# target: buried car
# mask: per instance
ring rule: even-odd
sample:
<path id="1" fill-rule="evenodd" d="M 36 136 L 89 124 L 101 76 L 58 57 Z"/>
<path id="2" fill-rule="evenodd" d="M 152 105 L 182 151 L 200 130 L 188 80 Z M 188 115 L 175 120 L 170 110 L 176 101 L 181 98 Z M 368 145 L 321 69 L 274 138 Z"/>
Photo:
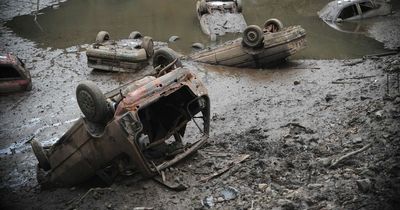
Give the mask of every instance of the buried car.
<path id="1" fill-rule="evenodd" d="M 104 31 L 100 31 L 96 37 L 96 42 L 88 47 L 86 52 L 88 65 L 91 68 L 109 71 L 128 72 L 142 69 L 149 64 L 149 60 L 152 56 L 154 52 L 152 38 L 148 36 L 142 36 L 140 32 L 134 31 L 129 35 L 128 39 L 123 39 L 118 41 L 110 40 L 110 36 L 108 32 Z"/>
<path id="2" fill-rule="evenodd" d="M 31 76 L 29 71 L 25 68 L 25 64 L 16 56 L 10 53 L 0 56 L 0 93 L 7 93 L 21 91 L 30 91 L 32 88 Z"/>
<path id="3" fill-rule="evenodd" d="M 318 12 L 319 17 L 327 23 L 333 23 L 337 22 L 358 20 L 368 18 L 379 16 L 387 15 L 391 13 L 391 5 L 387 1 L 383 0 L 336 0 L 338 1 L 333 1 L 327 4 L 323 9 Z"/>
<path id="4" fill-rule="evenodd" d="M 204 33 L 211 36 L 212 39 L 215 39 L 218 34 L 220 36 L 226 33 L 238 33 L 243 32 L 247 25 L 245 20 L 242 14 L 242 5 L 241 0 L 224 0 L 220 1 L 210 0 L 199 0 L 196 5 L 196 9 L 198 18 L 200 22 L 201 28 Z"/>
<path id="5" fill-rule="evenodd" d="M 84 115 L 53 145 L 47 149 L 43 148 L 37 140 L 31 140 L 31 146 L 39 162 L 38 167 L 38 181 L 43 184 L 48 183 L 67 186 L 78 184 L 96 175 L 105 181 L 110 182 L 116 173 L 128 175 L 137 172 L 149 177 L 156 175 L 162 170 L 181 160 L 201 147 L 208 140 L 210 116 L 210 104 L 206 89 L 198 77 L 185 67 L 181 67 L 171 70 L 177 59 L 172 63 L 164 67 L 159 73 L 161 77 L 148 76 L 134 82 L 129 83 L 106 94 L 102 94 L 101 90 L 92 82 L 86 81 L 79 84 L 76 91 L 78 104 Z"/>
<path id="6" fill-rule="evenodd" d="M 196 61 L 210 64 L 240 67 L 263 67 L 277 64 L 277 62 L 281 62 L 305 47 L 306 43 L 305 37 L 307 32 L 300 26 L 292 26 L 284 28 L 282 22 L 275 18 L 267 20 L 264 24 L 264 29 L 261 29 L 259 26 L 251 25 L 246 28 L 243 33 L 243 37 L 235 40 L 226 42 L 220 45 L 194 53 L 190 57 Z"/>

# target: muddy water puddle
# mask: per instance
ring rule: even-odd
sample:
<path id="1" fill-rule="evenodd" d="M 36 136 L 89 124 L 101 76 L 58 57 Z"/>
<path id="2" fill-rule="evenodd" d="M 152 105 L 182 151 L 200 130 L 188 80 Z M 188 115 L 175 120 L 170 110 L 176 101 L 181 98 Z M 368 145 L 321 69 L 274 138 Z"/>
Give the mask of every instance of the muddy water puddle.
<path id="1" fill-rule="evenodd" d="M 171 48 L 186 54 L 191 52 L 191 45 L 195 42 L 201 42 L 207 45 L 213 45 L 208 36 L 202 33 L 195 11 L 195 1 L 179 0 L 156 0 L 152 1 L 142 0 L 88 0 L 84 1 L 76 0 L 70 0 L 58 5 L 38 11 L 39 16 L 29 15 L 17 17 L 5 24 L 20 36 L 34 41 L 41 47 L 64 48 L 93 42 L 98 31 L 103 30 L 109 31 L 113 39 L 127 38 L 131 31 L 137 30 L 146 35 L 152 36 L 154 40 L 167 41 L 170 36 L 175 35 L 180 37 L 179 41 L 169 44 Z M 295 58 L 308 58 L 323 59 L 336 58 L 340 59 L 360 57 L 367 54 L 380 53 L 384 51 L 383 44 L 365 36 L 364 32 L 358 33 L 348 33 L 335 30 L 319 19 L 317 13 L 329 0 L 286 0 L 276 1 L 254 0 L 243 1 L 244 13 L 247 24 L 254 24 L 261 25 L 269 18 L 275 17 L 281 20 L 286 26 L 293 25 L 302 25 L 307 31 L 308 45 L 307 49 L 296 55 Z M 228 35 L 218 39 L 217 43 L 241 36 L 237 35 Z M 395 9 L 399 7 L 400 1 L 392 2 Z"/>

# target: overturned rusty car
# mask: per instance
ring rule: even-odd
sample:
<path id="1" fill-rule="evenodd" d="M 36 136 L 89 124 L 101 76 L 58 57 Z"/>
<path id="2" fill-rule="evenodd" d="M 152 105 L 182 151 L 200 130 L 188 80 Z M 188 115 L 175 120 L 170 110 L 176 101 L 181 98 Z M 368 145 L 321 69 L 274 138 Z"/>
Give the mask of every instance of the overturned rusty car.
<path id="1" fill-rule="evenodd" d="M 0 55 L 0 93 L 8 93 L 22 91 L 30 91 L 32 88 L 32 84 L 30 72 L 25 68 L 23 61 L 16 56 L 10 53 L 4 55 Z"/>
<path id="2" fill-rule="evenodd" d="M 252 67 L 258 68 L 277 64 L 283 61 L 288 57 L 294 54 L 306 46 L 306 31 L 300 26 L 283 27 L 283 24 L 277 19 L 273 18 L 268 20 L 264 23 L 264 29 L 261 29 L 259 26 L 251 25 L 246 28 L 243 33 L 243 37 L 232 41 L 229 41 L 217 46 L 194 53 L 189 57 L 196 61 L 209 64 L 242 67 Z"/>
<path id="3" fill-rule="evenodd" d="M 227 33 L 239 33 L 243 32 L 247 25 L 247 24 L 242 13 L 242 5 L 241 0 L 218 0 L 220 1 L 212 0 L 199 0 L 196 5 L 196 9 L 198 18 L 200 22 L 201 28 L 204 33 L 211 36 L 212 40 L 217 36 L 221 36 Z"/>
<path id="4" fill-rule="evenodd" d="M 333 27 L 335 23 L 339 23 L 345 21 L 351 21 L 380 16 L 391 14 L 391 5 L 385 0 L 342 0 L 338 1 L 333 1 L 327 4 L 323 9 L 318 12 L 319 17 L 328 24 Z"/>
<path id="5" fill-rule="evenodd" d="M 105 31 L 100 31 L 96 37 L 96 42 L 89 46 L 86 52 L 88 67 L 107 71 L 128 72 L 142 69 L 149 64 L 149 61 L 154 52 L 154 46 L 152 38 L 148 36 L 143 36 L 139 31 L 134 31 L 129 35 L 128 39 L 123 39 L 118 41 L 110 40 L 110 34 Z"/>
<path id="6" fill-rule="evenodd" d="M 200 148 L 208 140 L 210 116 L 210 104 L 206 89 L 198 77 L 185 67 L 181 67 L 171 70 L 172 63 L 159 71 L 160 77 L 148 76 L 134 82 L 129 83 L 108 93 L 103 95 L 100 89 L 92 82 L 86 81 L 79 84 L 76 91 L 78 104 L 84 115 L 50 148 L 44 149 L 37 140 L 30 141 L 33 151 L 39 162 L 38 167 L 38 182 L 43 183 L 49 183 L 67 186 L 78 184 L 96 175 L 106 182 L 110 182 L 116 173 L 126 175 L 138 172 L 147 177 L 155 176 L 164 169 L 176 163 Z"/>

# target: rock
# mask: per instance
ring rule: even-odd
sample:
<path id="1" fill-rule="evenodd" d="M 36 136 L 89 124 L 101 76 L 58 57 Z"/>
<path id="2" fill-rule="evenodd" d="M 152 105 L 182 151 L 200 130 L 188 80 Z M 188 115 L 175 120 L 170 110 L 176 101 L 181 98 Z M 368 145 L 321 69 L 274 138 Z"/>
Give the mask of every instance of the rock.
<path id="1" fill-rule="evenodd" d="M 364 96 L 360 96 L 360 99 L 363 101 L 368 99 L 372 99 L 370 97 Z"/>
<path id="2" fill-rule="evenodd" d="M 299 85 L 300 83 L 300 81 L 294 81 L 294 85 Z"/>
<path id="3" fill-rule="evenodd" d="M 196 49 L 201 50 L 205 48 L 203 44 L 201 43 L 193 43 L 192 46 L 192 48 Z"/>
<path id="4" fill-rule="evenodd" d="M 331 159 L 329 158 L 318 158 L 317 160 L 319 164 L 325 167 L 327 167 L 331 165 Z"/>
<path id="5" fill-rule="evenodd" d="M 224 201 L 224 198 L 222 197 L 218 197 L 217 199 L 217 203 L 218 201 L 219 203 Z"/>
<path id="6" fill-rule="evenodd" d="M 353 141 L 351 142 L 356 143 L 361 143 L 362 142 L 362 138 L 361 137 L 357 137 L 351 140 Z"/>
<path id="7" fill-rule="evenodd" d="M 180 37 L 178 36 L 171 36 L 169 39 L 170 44 L 172 42 L 174 42 L 180 39 Z"/>
<path id="8" fill-rule="evenodd" d="M 395 101 L 394 99 L 394 104 L 400 104 L 400 97 L 396 97 Z"/>
<path id="9" fill-rule="evenodd" d="M 315 184 L 308 184 L 307 187 L 311 189 L 320 188 L 324 186 L 323 184 L 313 183 Z"/>
<path id="10" fill-rule="evenodd" d="M 289 200 L 285 199 L 279 199 L 277 202 L 277 204 L 282 208 L 280 209 L 287 210 L 292 210 L 296 209 L 296 208 L 293 202 Z"/>
<path id="11" fill-rule="evenodd" d="M 269 186 L 267 185 L 269 184 L 262 183 L 258 184 L 258 189 L 263 191 L 265 189 Z"/>
<path id="12" fill-rule="evenodd" d="M 356 182 L 358 187 L 360 191 L 364 192 L 368 192 L 371 188 L 371 184 L 372 186 L 370 179 L 360 179 L 362 180 L 357 180 Z"/>
<path id="13" fill-rule="evenodd" d="M 380 111 L 375 112 L 375 114 L 374 114 L 377 119 L 379 120 L 383 119 L 383 117 L 384 111 L 382 110 L 378 110 Z"/>
<path id="14" fill-rule="evenodd" d="M 329 102 L 335 98 L 337 96 L 333 94 L 327 94 L 325 97 L 325 101 L 328 102 Z"/>

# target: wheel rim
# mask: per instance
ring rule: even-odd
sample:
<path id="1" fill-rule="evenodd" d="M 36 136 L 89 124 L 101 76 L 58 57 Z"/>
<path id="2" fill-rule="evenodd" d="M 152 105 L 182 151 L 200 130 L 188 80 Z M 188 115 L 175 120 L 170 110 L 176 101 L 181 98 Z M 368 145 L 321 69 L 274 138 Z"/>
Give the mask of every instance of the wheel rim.
<path id="1" fill-rule="evenodd" d="M 93 99 L 88 91 L 82 90 L 79 94 L 80 107 L 82 111 L 83 111 L 86 116 L 91 116 L 91 117 L 95 115 L 95 108 L 94 104 L 95 104 Z"/>
<path id="2" fill-rule="evenodd" d="M 247 36 L 249 41 L 253 42 L 257 40 L 258 36 L 256 32 L 254 31 L 249 31 Z"/>

